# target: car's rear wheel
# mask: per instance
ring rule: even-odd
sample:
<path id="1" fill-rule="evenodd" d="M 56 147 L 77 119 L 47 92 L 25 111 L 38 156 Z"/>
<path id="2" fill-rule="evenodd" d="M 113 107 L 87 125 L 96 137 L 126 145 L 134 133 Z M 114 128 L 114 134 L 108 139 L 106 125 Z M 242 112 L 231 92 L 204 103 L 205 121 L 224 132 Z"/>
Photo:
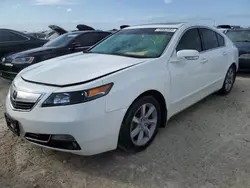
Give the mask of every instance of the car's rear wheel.
<path id="1" fill-rule="evenodd" d="M 220 94 L 225 95 L 229 94 L 231 91 L 233 87 L 235 81 L 236 75 L 236 69 L 234 65 L 231 65 L 227 72 L 226 77 L 225 75 L 225 79 L 223 85 L 223 86 L 219 92 Z"/>
<path id="2" fill-rule="evenodd" d="M 141 151 L 147 148 L 154 139 L 157 133 L 160 124 L 161 116 L 161 109 L 159 104 L 157 100 L 151 96 L 144 96 L 135 101 L 131 106 L 127 112 L 124 118 L 121 128 L 119 138 L 119 147 L 126 151 L 132 152 L 136 152 Z"/>

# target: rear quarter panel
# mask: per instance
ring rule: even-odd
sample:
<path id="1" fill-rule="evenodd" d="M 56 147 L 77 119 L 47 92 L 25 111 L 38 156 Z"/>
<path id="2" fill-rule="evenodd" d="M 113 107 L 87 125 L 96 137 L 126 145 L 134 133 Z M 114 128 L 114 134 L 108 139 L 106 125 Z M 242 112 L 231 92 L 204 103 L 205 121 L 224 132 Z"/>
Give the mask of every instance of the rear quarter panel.
<path id="1" fill-rule="evenodd" d="M 238 49 L 228 37 L 224 34 L 226 42 L 226 45 L 229 53 L 228 54 L 228 66 L 226 70 L 227 71 L 228 69 L 232 64 L 233 63 L 237 64 L 236 65 L 237 70 L 238 70 L 239 64 L 239 53 Z"/>

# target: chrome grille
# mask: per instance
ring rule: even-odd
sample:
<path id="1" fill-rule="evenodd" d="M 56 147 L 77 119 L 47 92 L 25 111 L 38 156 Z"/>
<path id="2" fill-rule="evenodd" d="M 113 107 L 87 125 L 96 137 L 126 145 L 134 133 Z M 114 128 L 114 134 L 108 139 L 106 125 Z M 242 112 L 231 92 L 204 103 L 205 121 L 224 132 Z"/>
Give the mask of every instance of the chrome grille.
<path id="1" fill-rule="evenodd" d="M 35 103 L 28 102 L 24 102 L 16 101 L 11 97 L 11 103 L 13 107 L 14 108 L 18 110 L 30 110 L 34 107 Z"/>
<path id="2" fill-rule="evenodd" d="M 15 87 L 13 83 L 10 89 L 10 99 L 11 107 L 15 110 L 26 111 L 30 111 L 37 103 L 42 96 L 42 94 L 40 93 L 33 93 L 25 91 L 20 90 Z"/>

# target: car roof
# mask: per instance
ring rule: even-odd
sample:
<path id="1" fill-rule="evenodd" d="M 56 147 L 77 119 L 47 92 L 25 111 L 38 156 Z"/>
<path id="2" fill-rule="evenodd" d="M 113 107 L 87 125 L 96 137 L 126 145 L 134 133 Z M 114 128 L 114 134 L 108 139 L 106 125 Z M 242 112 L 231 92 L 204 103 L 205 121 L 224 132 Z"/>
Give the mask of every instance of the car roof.
<path id="1" fill-rule="evenodd" d="M 170 28 L 177 28 L 177 29 L 181 27 L 186 24 L 188 23 L 182 22 L 176 22 L 172 23 L 162 23 L 146 24 L 136 26 L 132 26 L 125 28 L 124 27 L 124 31 L 126 29 L 133 29 L 148 28 L 167 28 L 165 27 Z"/>
<path id="2" fill-rule="evenodd" d="M 36 37 L 34 37 L 24 32 L 18 31 L 12 29 L 0 28 L 0 31 L 8 31 L 16 33 L 20 35 L 27 36 L 25 37 L 31 38 L 35 38 L 36 40 Z"/>
<path id="3" fill-rule="evenodd" d="M 235 29 L 231 29 L 227 31 L 250 31 L 250 28 L 239 28 Z"/>
<path id="4" fill-rule="evenodd" d="M 112 33 L 109 31 L 95 30 L 88 30 L 84 31 L 71 31 L 66 34 L 77 34 L 90 33 L 100 32 L 107 33 Z"/>

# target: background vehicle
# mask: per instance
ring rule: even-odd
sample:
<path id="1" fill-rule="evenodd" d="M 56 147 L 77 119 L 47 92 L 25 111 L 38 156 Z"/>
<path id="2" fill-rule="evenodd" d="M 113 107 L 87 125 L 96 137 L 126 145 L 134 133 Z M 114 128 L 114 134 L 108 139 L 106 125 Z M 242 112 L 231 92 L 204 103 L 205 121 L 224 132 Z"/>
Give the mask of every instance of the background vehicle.
<path id="1" fill-rule="evenodd" d="M 56 38 L 61 35 L 72 31 L 68 31 L 65 29 L 56 25 L 51 25 L 48 27 L 52 30 L 44 32 L 45 36 L 46 34 L 45 38 L 49 40 L 55 39 Z M 79 30 L 76 31 L 84 31 L 91 30 L 95 30 L 95 29 L 89 26 L 81 24 L 80 24 L 75 27 Z M 72 30 L 75 31 L 77 30 Z"/>
<path id="2" fill-rule="evenodd" d="M 46 34 L 39 32 L 23 32 L 25 33 L 39 39 L 46 39 Z"/>
<path id="3" fill-rule="evenodd" d="M 250 70 L 250 29 L 234 29 L 232 30 L 228 30 L 226 33 L 226 34 L 233 42 L 238 49 L 239 51 L 239 69 L 242 70 Z"/>
<path id="4" fill-rule="evenodd" d="M 225 33 L 229 30 L 233 28 L 229 25 L 219 25 L 218 24 L 217 29 L 223 32 L 224 33 Z"/>
<path id="5" fill-rule="evenodd" d="M 165 126 L 166 122 L 170 117 L 202 99 L 208 95 L 218 91 L 224 95 L 229 94 L 233 86 L 238 65 L 238 50 L 226 36 L 215 28 L 184 23 L 177 24 L 158 24 L 129 27 L 121 30 L 107 38 L 93 47 L 84 54 L 78 53 L 52 59 L 24 69 L 14 80 L 6 100 L 6 119 L 8 127 L 16 134 L 20 135 L 29 141 L 48 148 L 85 155 L 91 155 L 115 149 L 119 147 L 127 151 L 140 151 L 148 147 L 155 137 L 160 126 Z"/>
<path id="6" fill-rule="evenodd" d="M 45 32 L 46 36 L 45 38 L 49 40 L 52 40 L 63 34 L 67 33 L 68 31 L 56 25 L 51 25 L 48 27 L 52 30 Z"/>
<path id="7" fill-rule="evenodd" d="M 43 45 L 48 41 L 46 40 L 42 40 L 27 34 L 12 30 L 8 29 L 0 29 L 0 59 L 4 56 L 8 54 L 30 49 L 42 46 Z"/>
<path id="8" fill-rule="evenodd" d="M 55 39 L 48 42 L 44 45 L 42 47 L 36 48 L 30 50 L 24 51 L 14 54 L 9 55 L 2 59 L 2 62 L 0 62 L 0 71 L 2 74 L 1 76 L 6 78 L 10 78 L 10 79 L 14 78 L 16 74 L 24 68 L 31 65 L 45 60 L 64 55 L 81 51 L 88 49 L 90 47 L 106 37 L 112 33 L 108 32 L 94 30 L 88 31 L 82 31 L 68 32 L 60 36 Z"/>
<path id="9" fill-rule="evenodd" d="M 108 31 L 115 33 L 113 32 L 116 32 L 125 28 L 130 27 L 130 25 L 121 25 L 119 30 L 114 28 L 114 29 Z"/>

